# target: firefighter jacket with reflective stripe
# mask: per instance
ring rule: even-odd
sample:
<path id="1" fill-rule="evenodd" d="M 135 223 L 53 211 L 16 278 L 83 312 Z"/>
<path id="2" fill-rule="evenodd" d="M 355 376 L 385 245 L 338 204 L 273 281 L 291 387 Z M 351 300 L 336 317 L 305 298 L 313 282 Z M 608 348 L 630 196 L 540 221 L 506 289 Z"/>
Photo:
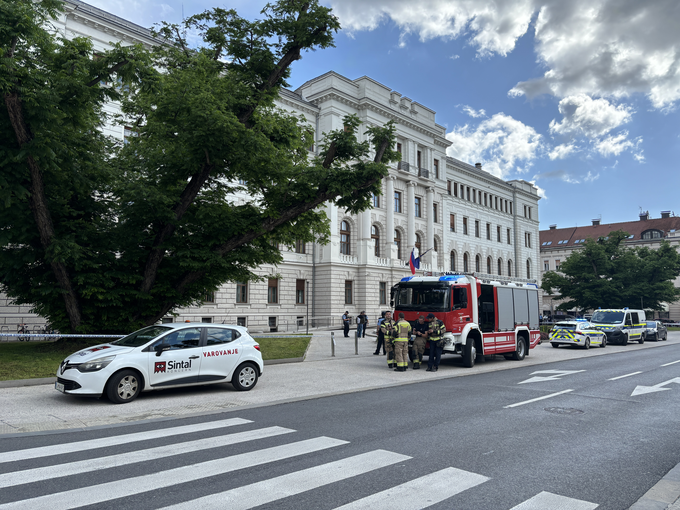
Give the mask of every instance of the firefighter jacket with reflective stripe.
<path id="1" fill-rule="evenodd" d="M 412 328 L 409 322 L 403 319 L 396 323 L 396 328 L 397 332 L 396 337 L 393 341 L 408 341 L 410 338 L 412 332 Z"/>
<path id="2" fill-rule="evenodd" d="M 391 339 L 394 337 L 394 333 L 393 329 L 396 325 L 395 320 L 389 319 L 391 320 L 384 320 L 380 326 L 381 331 L 384 335 L 385 339 Z"/>
<path id="3" fill-rule="evenodd" d="M 430 341 L 436 341 L 440 340 L 443 335 L 446 331 L 445 325 L 441 320 L 435 319 L 431 324 L 430 329 L 433 331 L 429 338 Z"/>

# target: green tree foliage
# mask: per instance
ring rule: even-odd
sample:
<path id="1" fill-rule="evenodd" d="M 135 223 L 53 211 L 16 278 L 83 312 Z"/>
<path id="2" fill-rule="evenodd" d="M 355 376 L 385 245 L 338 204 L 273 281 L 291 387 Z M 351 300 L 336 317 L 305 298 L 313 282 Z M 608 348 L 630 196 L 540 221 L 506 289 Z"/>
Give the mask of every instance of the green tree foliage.
<path id="1" fill-rule="evenodd" d="M 645 247 L 626 248 L 623 243 L 628 237 L 628 233 L 621 231 L 614 231 L 606 238 L 595 240 L 587 238 L 582 248 L 573 252 L 560 266 L 560 272 L 548 271 L 543 275 L 542 288 L 549 294 L 557 294 L 565 300 L 557 309 L 566 310 L 576 308 L 582 310 L 591 310 L 599 307 L 614 308 L 628 307 L 661 310 L 661 302 L 674 302 L 680 297 L 680 290 L 674 287 L 673 281 L 680 273 L 680 256 L 675 248 L 666 241 L 662 241 L 658 250 Z"/>
<path id="2" fill-rule="evenodd" d="M 119 46 L 96 56 L 88 39 L 68 41 L 55 36 L 49 24 L 62 7 L 56 0 L 0 0 L 0 88 L 4 100 L 0 105 L 0 225 L 0 275 L 5 292 L 18 303 L 30 304 L 58 330 L 119 332 L 157 321 L 176 307 L 193 305 L 224 282 L 258 279 L 252 270 L 261 264 L 281 262 L 278 243 L 291 246 L 297 241 L 328 240 L 329 224 L 320 206 L 329 201 L 354 213 L 369 208 L 372 193 L 379 194 L 381 179 L 388 174 L 387 164 L 400 158 L 394 147 L 395 126 L 366 129 L 368 141 L 357 142 L 358 118 L 346 117 L 344 129 L 327 133 L 319 156 L 313 158 L 308 149 L 314 142 L 304 121 L 274 108 L 274 101 L 290 74 L 290 65 L 306 51 L 330 47 L 340 25 L 329 9 L 314 1 L 282 0 L 263 9 L 261 20 L 247 21 L 232 10 L 214 9 L 188 19 L 183 26 L 163 24 L 155 34 L 162 43 L 151 50 Z M 122 121 L 136 133 L 123 145 L 101 135 L 103 105 L 112 100 L 121 103 Z M 199 33 L 202 43 L 190 47 L 184 36 Z"/>

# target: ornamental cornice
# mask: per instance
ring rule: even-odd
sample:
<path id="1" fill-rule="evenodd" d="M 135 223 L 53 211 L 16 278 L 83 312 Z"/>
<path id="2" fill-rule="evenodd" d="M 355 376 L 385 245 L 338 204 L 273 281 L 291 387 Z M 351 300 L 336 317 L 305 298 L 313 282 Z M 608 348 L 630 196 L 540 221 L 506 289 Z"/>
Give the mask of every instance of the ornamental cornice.
<path id="1" fill-rule="evenodd" d="M 319 111 L 308 107 L 301 104 L 292 100 L 287 99 L 280 95 L 277 100 L 277 101 L 284 104 L 308 114 L 313 115 L 318 115 Z"/>
<path id="2" fill-rule="evenodd" d="M 476 172 L 470 171 L 464 168 L 447 164 L 447 170 L 449 167 L 456 171 L 474 179 L 475 180 L 482 181 L 491 185 L 498 186 L 502 186 L 511 192 L 515 188 L 509 184 L 501 179 L 491 176 L 491 178 L 488 178 Z"/>

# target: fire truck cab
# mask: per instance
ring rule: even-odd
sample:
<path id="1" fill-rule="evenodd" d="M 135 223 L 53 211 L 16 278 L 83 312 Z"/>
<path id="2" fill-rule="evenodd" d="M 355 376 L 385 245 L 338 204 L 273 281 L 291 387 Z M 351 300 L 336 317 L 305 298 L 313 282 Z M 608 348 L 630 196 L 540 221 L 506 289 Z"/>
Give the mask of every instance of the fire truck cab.
<path id="1" fill-rule="evenodd" d="M 423 276 L 405 277 L 391 289 L 391 305 L 397 314 L 403 312 L 406 320 L 414 324 L 420 315 L 433 314 L 446 325 L 443 353 L 462 355 L 464 367 L 473 367 L 476 361 L 483 362 L 486 355 L 501 354 L 508 359 L 521 360 L 540 342 L 538 292 L 536 281 L 476 273 L 465 273 L 451 272 L 435 273 L 425 272 Z"/>

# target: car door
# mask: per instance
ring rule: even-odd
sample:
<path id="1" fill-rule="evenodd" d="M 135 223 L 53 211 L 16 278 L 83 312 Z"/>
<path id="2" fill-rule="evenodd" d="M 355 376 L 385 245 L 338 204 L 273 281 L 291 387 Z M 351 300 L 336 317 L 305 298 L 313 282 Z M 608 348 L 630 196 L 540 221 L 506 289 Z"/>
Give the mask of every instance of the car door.
<path id="1" fill-rule="evenodd" d="M 160 387 L 174 385 L 197 383 L 201 364 L 201 327 L 177 329 L 160 339 L 152 345 L 148 352 L 149 360 L 149 379 L 151 387 Z"/>
<path id="2" fill-rule="evenodd" d="M 206 338 L 202 349 L 201 370 L 200 368 L 199 382 L 205 382 L 225 380 L 237 365 L 241 355 L 241 343 L 240 334 L 236 329 L 217 327 L 206 327 Z"/>

